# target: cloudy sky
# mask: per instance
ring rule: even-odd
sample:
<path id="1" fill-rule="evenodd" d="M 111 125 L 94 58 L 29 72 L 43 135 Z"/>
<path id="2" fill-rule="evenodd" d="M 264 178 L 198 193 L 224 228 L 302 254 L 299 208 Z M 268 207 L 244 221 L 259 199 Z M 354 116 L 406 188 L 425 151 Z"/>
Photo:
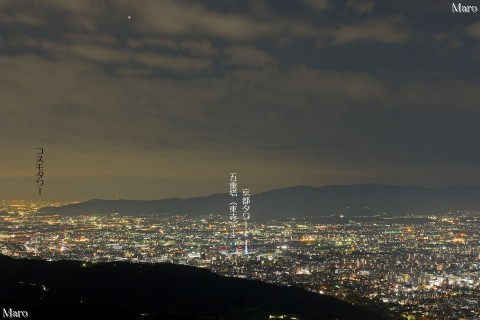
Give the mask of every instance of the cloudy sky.
<path id="1" fill-rule="evenodd" d="M 480 185 L 480 14 L 453 14 L 450 1 L 363 0 L 208 0 L 138 0 L 26 1 L 0 0 L 0 199 L 38 199 L 36 177 L 36 147 L 44 147 L 44 184 L 42 200 L 79 200 L 102 198 L 156 199 L 164 197 L 186 197 L 228 191 L 228 172 L 237 172 L 241 187 L 250 187 L 253 193 L 287 186 L 345 184 L 374 182 L 403 185 L 435 186 Z"/>

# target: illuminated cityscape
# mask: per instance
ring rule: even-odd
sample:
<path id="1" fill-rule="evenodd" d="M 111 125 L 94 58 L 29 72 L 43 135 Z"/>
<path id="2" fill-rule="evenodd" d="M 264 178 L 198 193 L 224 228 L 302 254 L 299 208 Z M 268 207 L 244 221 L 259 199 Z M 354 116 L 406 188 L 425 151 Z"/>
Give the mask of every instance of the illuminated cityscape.
<path id="1" fill-rule="evenodd" d="M 126 216 L 115 214 L 100 216 L 75 216 L 41 215 L 35 212 L 42 206 L 59 206 L 67 203 L 40 203 L 21 201 L 3 201 L 1 209 L 0 240 L 1 253 L 13 257 L 52 260 L 79 260 L 91 263 L 110 261 L 123 261 L 147 263 L 167 262 L 205 268 L 223 276 L 255 279 L 286 286 L 296 285 L 318 293 L 331 295 L 353 303 L 376 302 L 397 313 L 413 319 L 478 319 L 480 315 L 478 300 L 480 292 L 480 223 L 479 212 L 471 211 L 453 212 L 441 215 L 379 216 L 369 218 L 336 216 L 296 219 L 273 220 L 262 222 L 250 221 L 248 233 L 249 252 L 245 255 L 243 230 L 239 229 L 233 247 L 228 217 L 217 215 L 194 217 L 165 214 Z"/>
<path id="2" fill-rule="evenodd" d="M 100 319 L 165 320 L 263 320 L 267 319 L 336 320 L 457 320 L 480 320 L 480 58 L 480 14 L 476 3 L 433 1 L 327 0 L 142 0 L 23 1 L 0 0 L 0 146 L 0 288 L 0 312 L 10 318 L 30 313 L 29 319 L 87 319 L 98 310 Z M 163 278 L 168 268 L 176 270 Z"/>

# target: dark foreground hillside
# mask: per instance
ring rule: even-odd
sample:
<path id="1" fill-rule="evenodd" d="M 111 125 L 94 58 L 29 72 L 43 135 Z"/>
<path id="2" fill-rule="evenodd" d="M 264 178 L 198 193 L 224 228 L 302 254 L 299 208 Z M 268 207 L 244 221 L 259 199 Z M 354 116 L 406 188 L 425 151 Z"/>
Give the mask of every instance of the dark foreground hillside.
<path id="1" fill-rule="evenodd" d="M 281 287 L 256 281 L 221 277 L 206 270 L 191 267 L 166 264 L 144 264 L 112 263 L 92 264 L 75 261 L 62 261 L 52 262 L 36 260 L 16 260 L 0 255 L 0 312 L 12 310 L 28 310 L 28 319 L 250 319 L 266 319 L 271 315 L 289 315 L 303 320 L 310 319 L 382 319 L 363 309 L 338 300 L 332 297 L 319 295 L 294 287 Z"/>

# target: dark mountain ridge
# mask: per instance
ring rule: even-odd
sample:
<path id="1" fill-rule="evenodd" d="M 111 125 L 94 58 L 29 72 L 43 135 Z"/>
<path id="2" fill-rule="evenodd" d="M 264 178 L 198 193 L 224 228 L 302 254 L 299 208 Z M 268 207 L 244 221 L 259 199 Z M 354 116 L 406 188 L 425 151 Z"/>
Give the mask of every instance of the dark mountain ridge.
<path id="1" fill-rule="evenodd" d="M 38 319 L 48 313 L 47 319 L 95 319 L 99 318 L 120 319 L 266 319 L 268 314 L 288 314 L 295 315 L 303 320 L 314 319 L 382 319 L 378 315 L 328 296 L 315 294 L 296 287 L 283 287 L 252 280 L 222 277 L 203 269 L 169 264 L 135 264 L 114 262 L 93 264 L 79 261 L 60 261 L 52 262 L 37 260 L 17 260 L 0 255 L 0 307 L 30 311 L 29 319 Z"/>
<path id="2" fill-rule="evenodd" d="M 315 216 L 325 216 L 342 213 L 348 216 L 376 214 L 380 212 L 393 213 L 419 213 L 426 214 L 462 210 L 480 210 L 480 187 L 457 186 L 438 188 L 427 188 L 411 186 L 396 186 L 377 184 L 362 184 L 360 185 L 335 185 L 319 187 L 300 186 L 274 190 L 253 195 L 251 199 L 251 213 L 256 219 L 273 218 Z M 84 214 L 88 215 L 117 213 L 129 215 L 142 214 L 165 213 L 197 215 L 214 213 L 223 214 L 228 214 L 228 204 L 233 201 L 241 202 L 241 197 L 234 198 L 226 194 L 214 194 L 209 196 L 181 199 L 177 198 L 158 200 L 105 200 L 95 199 L 80 203 L 57 208 L 44 208 L 39 211 L 48 214 L 79 215 Z"/>

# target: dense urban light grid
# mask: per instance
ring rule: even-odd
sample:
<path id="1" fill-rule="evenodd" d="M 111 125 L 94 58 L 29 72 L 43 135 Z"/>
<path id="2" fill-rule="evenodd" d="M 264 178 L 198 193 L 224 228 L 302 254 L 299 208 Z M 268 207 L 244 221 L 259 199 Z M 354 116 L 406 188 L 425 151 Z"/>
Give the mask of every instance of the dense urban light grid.
<path id="1" fill-rule="evenodd" d="M 403 315 L 424 316 L 434 319 L 477 319 L 480 315 L 478 297 L 480 290 L 479 268 L 480 264 L 480 212 L 469 211 L 427 216 L 422 215 L 361 217 L 343 218 L 339 216 L 277 220 L 260 223 L 252 221 L 248 234 L 249 244 L 248 255 L 243 249 L 243 230 L 239 230 L 233 244 L 228 216 L 209 215 L 197 217 L 161 214 L 130 217 L 117 215 L 68 217 L 39 215 L 35 213 L 38 208 L 47 204 L 21 201 L 5 202 L 1 206 L 8 214 L 2 216 L 0 235 L 1 253 L 14 257 L 53 260 L 70 259 L 93 263 L 112 261 L 122 261 L 152 263 L 168 262 L 206 268 L 224 276 L 256 279 L 281 285 L 296 285 L 321 294 L 329 294 L 352 303 L 378 302 Z"/>

